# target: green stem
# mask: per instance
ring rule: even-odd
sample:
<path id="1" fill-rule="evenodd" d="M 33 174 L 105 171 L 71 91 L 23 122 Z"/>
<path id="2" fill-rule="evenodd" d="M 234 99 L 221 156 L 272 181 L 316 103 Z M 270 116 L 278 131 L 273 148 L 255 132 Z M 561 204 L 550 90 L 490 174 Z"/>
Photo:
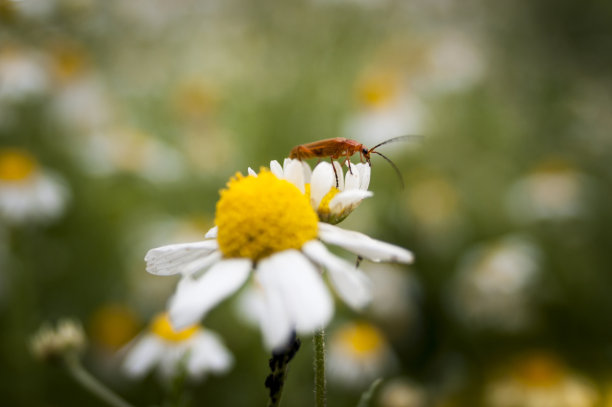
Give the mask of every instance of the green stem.
<path id="1" fill-rule="evenodd" d="M 323 328 L 315 333 L 313 338 L 314 346 L 314 356 L 315 390 L 315 407 L 326 407 L 326 389 L 325 366 L 325 333 Z"/>
<path id="2" fill-rule="evenodd" d="M 68 355 L 64 358 L 67 369 L 74 379 L 84 388 L 95 395 L 108 404 L 113 407 L 134 407 L 124 400 L 84 369 L 76 355 Z"/>

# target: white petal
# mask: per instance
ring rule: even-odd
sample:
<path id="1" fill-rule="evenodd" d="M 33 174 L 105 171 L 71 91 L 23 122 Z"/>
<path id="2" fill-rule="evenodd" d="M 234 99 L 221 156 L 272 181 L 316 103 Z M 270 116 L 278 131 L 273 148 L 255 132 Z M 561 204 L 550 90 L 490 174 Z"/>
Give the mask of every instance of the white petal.
<path id="1" fill-rule="evenodd" d="M 158 364 L 158 371 L 162 377 L 167 381 L 175 377 L 181 362 L 184 358 L 186 354 L 190 349 L 189 346 L 189 342 L 178 342 L 180 343 L 175 343 L 171 346 L 166 346 L 164 353 L 162 354 Z"/>
<path id="2" fill-rule="evenodd" d="M 368 259 L 377 262 L 383 261 L 390 262 L 411 263 L 413 260 L 413 254 L 409 251 L 403 248 L 388 243 L 373 239 L 366 235 L 358 232 L 345 230 L 333 225 L 319 222 L 319 238 L 327 243 L 339 246 Z"/>
<path id="3" fill-rule="evenodd" d="M 205 238 L 208 239 L 216 239 L 218 232 L 218 228 L 219 227 L 215 226 L 211 228 L 210 228 L 205 235 Z"/>
<path id="4" fill-rule="evenodd" d="M 218 335 L 208 330 L 204 330 L 193 337 L 190 356 L 187 365 L 188 370 L 194 374 L 200 374 L 207 371 L 211 371 L 220 373 L 228 371 L 233 364 L 233 357 L 224 345 Z"/>
<path id="5" fill-rule="evenodd" d="M 285 346 L 289 340 L 293 327 L 286 309 L 281 293 L 277 290 L 260 290 L 256 292 L 260 296 L 261 312 L 258 316 L 265 346 L 269 350 L 271 350 Z M 258 281 L 258 273 L 256 272 L 255 277 Z"/>
<path id="6" fill-rule="evenodd" d="M 370 181 L 371 173 L 371 167 L 369 164 L 365 163 L 358 163 L 356 166 L 358 170 L 360 178 L 360 182 L 359 189 L 364 190 L 368 190 Z"/>
<path id="7" fill-rule="evenodd" d="M 270 162 L 270 169 L 273 174 L 278 178 L 280 179 L 284 179 L 284 173 L 282 167 L 278 161 L 274 160 Z"/>
<path id="8" fill-rule="evenodd" d="M 322 162 L 317 165 L 313 171 L 311 179 L 311 190 L 310 195 L 313 208 L 318 208 L 322 199 L 330 190 L 335 184 L 335 178 L 332 166 L 330 163 Z"/>
<path id="9" fill-rule="evenodd" d="M 169 275 L 176 274 L 181 272 L 192 263 L 200 258 L 208 255 L 218 248 L 216 240 L 207 240 L 198 242 L 168 245 L 149 250 L 145 257 L 146 265 L 146 270 L 150 273 L 157 275 Z"/>
<path id="10" fill-rule="evenodd" d="M 355 309 L 361 309 L 370 302 L 372 297 L 371 293 L 370 280 L 364 273 L 353 265 L 330 253 L 322 243 L 317 241 L 312 241 L 305 244 L 302 249 L 306 255 L 319 264 L 327 269 L 331 282 L 339 296 L 350 306 Z"/>
<path id="11" fill-rule="evenodd" d="M 334 179 L 337 174 L 338 184 L 337 188 L 341 191 L 345 190 L 345 185 L 343 171 L 342 166 L 337 161 L 333 161 L 333 167 L 335 168 L 336 172 L 334 176 Z"/>
<path id="12" fill-rule="evenodd" d="M 305 190 L 304 181 L 304 174 L 302 164 L 299 160 L 293 160 L 284 168 L 285 179 L 294 184 L 303 194 Z"/>
<path id="13" fill-rule="evenodd" d="M 248 167 L 248 174 L 249 176 L 253 176 L 257 177 L 257 173 L 250 167 Z"/>
<path id="14" fill-rule="evenodd" d="M 351 171 L 347 170 L 346 174 L 345 185 L 345 190 L 358 189 L 359 189 L 360 183 L 360 176 L 359 172 L 355 166 L 354 164 L 348 163 L 350 170 Z"/>
<path id="15" fill-rule="evenodd" d="M 180 330 L 198 322 L 212 308 L 241 287 L 248 278 L 252 262 L 248 259 L 226 259 L 215 264 L 198 279 L 194 279 L 190 277 L 185 277 L 180 281 L 175 294 L 170 301 L 169 313 L 174 330 Z"/>
<path id="16" fill-rule="evenodd" d="M 206 269 L 216 263 L 220 261 L 222 257 L 222 253 L 217 250 L 206 256 L 193 261 L 182 269 L 181 274 L 186 275 L 190 275 L 202 270 Z"/>
<path id="17" fill-rule="evenodd" d="M 361 202 L 365 198 L 373 196 L 373 192 L 359 189 L 352 189 L 350 190 L 346 190 L 337 194 L 330 200 L 329 207 L 332 213 L 337 213 L 342 211 L 342 209 L 356 205 Z"/>
<path id="18" fill-rule="evenodd" d="M 304 175 L 304 182 L 306 183 L 310 183 L 312 173 L 312 169 L 311 168 L 306 162 L 302 161 L 301 162 L 302 166 Z"/>
<path id="19" fill-rule="evenodd" d="M 319 273 L 310 261 L 300 252 L 296 250 L 287 250 L 266 258 L 260 261 L 256 274 L 265 292 L 277 292 L 283 303 L 290 321 L 295 325 L 295 329 L 299 332 L 310 332 L 323 327 L 328 323 L 333 313 L 333 301 Z"/>
<path id="20" fill-rule="evenodd" d="M 146 374 L 160 359 L 165 350 L 165 346 L 163 342 L 152 334 L 144 334 L 134 340 L 133 345 L 127 345 L 129 346 L 126 357 L 122 365 L 123 372 L 132 377 L 140 377 Z"/>

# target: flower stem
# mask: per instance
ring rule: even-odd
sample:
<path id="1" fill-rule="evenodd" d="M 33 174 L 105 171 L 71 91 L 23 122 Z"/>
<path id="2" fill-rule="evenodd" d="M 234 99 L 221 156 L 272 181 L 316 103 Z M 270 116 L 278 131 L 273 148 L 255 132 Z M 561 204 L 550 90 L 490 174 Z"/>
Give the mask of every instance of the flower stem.
<path id="1" fill-rule="evenodd" d="M 323 329 L 316 331 L 313 338 L 314 346 L 314 356 L 315 390 L 315 407 L 326 407 L 326 389 L 325 366 L 325 333 Z"/>
<path id="2" fill-rule="evenodd" d="M 271 372 L 265 380 L 265 385 L 269 390 L 269 400 L 268 407 L 279 407 L 283 388 L 285 382 L 288 369 L 288 365 L 299 349 L 301 344 L 300 340 L 294 333 L 288 345 L 280 351 L 276 351 L 272 353 L 272 357 L 269 361 Z"/>
<path id="3" fill-rule="evenodd" d="M 64 359 L 67 369 L 74 379 L 84 388 L 98 397 L 112 407 L 134 407 L 124 400 L 88 372 L 81 364 L 77 356 L 75 355 L 66 355 Z"/>

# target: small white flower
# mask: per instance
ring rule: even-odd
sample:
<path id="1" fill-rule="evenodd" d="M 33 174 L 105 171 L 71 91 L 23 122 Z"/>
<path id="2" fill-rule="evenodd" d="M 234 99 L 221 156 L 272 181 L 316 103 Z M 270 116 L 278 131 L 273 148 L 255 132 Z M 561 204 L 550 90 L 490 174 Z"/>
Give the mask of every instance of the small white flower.
<path id="1" fill-rule="evenodd" d="M 0 217 L 10 223 L 17 224 L 33 221 L 46 221 L 60 216 L 64 209 L 69 192 L 59 177 L 40 167 L 33 157 L 26 152 L 18 149 L 0 149 Z"/>
<path id="2" fill-rule="evenodd" d="M 534 315 L 531 302 L 531 294 L 535 288 L 540 269 L 540 253 L 537 247 L 527 239 L 519 236 L 509 236 L 497 241 L 480 245 L 471 250 L 462 258 L 457 275 L 453 283 L 452 308 L 459 318 L 471 326 L 482 328 L 497 328 L 511 331 L 523 328 L 533 321 Z"/>
<path id="3" fill-rule="evenodd" d="M 69 319 L 63 319 L 58 322 L 56 329 L 48 325 L 43 325 L 36 334 L 32 337 L 30 345 L 31 350 L 35 357 L 44 360 L 53 360 L 71 352 L 80 352 L 85 348 L 86 338 L 82 326 L 76 321 Z"/>
<path id="4" fill-rule="evenodd" d="M 368 189 L 370 180 L 371 166 L 365 163 L 353 164 L 347 161 L 348 168 L 345 177 L 341 165 L 336 161 L 331 164 L 325 161 L 321 162 L 311 171 L 309 165 L 297 159 L 286 159 L 282 167 L 275 159 L 270 164 L 270 169 L 278 178 L 288 180 L 309 197 L 311 205 L 318 215 L 320 220 L 327 223 L 337 224 L 349 215 L 364 199 L 373 195 Z M 249 174 L 253 174 L 252 169 Z"/>
<path id="5" fill-rule="evenodd" d="M 573 219 L 585 213 L 585 201 L 588 183 L 586 177 L 568 163 L 554 159 L 542 163 L 534 171 L 518 180 L 510 187 L 507 197 L 507 206 L 510 213 L 513 217 L 520 221 L 554 220 Z"/>
<path id="6" fill-rule="evenodd" d="M 427 391 L 423 386 L 406 377 L 397 377 L 383 383 L 377 395 L 377 407 L 425 407 L 432 404 Z"/>
<path id="7" fill-rule="evenodd" d="M 20 101 L 32 96 L 37 96 L 45 92 L 48 87 L 48 75 L 44 66 L 44 59 L 39 55 L 34 52 L 19 49 L 10 47 L 2 47 L 0 51 L 0 101 L 10 101 L 8 102 Z"/>
<path id="8" fill-rule="evenodd" d="M 216 226 L 206 234 L 206 240 L 200 242 L 170 245 L 150 250 L 146 255 L 147 271 L 157 275 L 184 274 L 170 303 L 169 313 L 174 326 L 179 329 L 194 323 L 205 316 L 214 306 L 241 288 L 251 276 L 263 306 L 260 324 L 266 346 L 272 350 L 286 344 L 294 330 L 300 333 L 310 333 L 325 326 L 333 314 L 333 302 L 321 276 L 320 268 L 327 269 L 330 282 L 340 297 L 351 307 L 359 309 L 367 304 L 371 297 L 367 276 L 353 265 L 329 252 L 322 242 L 338 246 L 372 261 L 390 261 L 408 263 L 413 260 L 412 253 L 404 249 L 369 237 L 361 233 L 345 230 L 319 221 L 308 200 L 294 184 L 278 178 L 264 169 L 257 177 L 237 175 L 221 193 L 221 198 L 218 202 L 215 220 Z"/>
<path id="9" fill-rule="evenodd" d="M 218 335 L 198 325 L 194 325 L 178 331 L 173 329 L 168 318 L 167 314 L 160 314 L 153 321 L 149 331 L 140 335 L 127 346 L 127 352 L 122 366 L 124 371 L 128 376 L 137 378 L 145 375 L 156 367 L 163 378 L 170 379 L 180 371 L 182 363 L 190 378 L 200 379 L 207 373 L 225 373 L 233 366 L 233 357 L 225 347 Z"/>
<path id="10" fill-rule="evenodd" d="M 329 379 L 348 387 L 363 387 L 387 373 L 393 368 L 396 362 L 395 357 L 383 333 L 372 324 L 365 322 L 358 322 L 354 323 L 346 323 L 331 333 L 329 344 L 328 361 Z"/>

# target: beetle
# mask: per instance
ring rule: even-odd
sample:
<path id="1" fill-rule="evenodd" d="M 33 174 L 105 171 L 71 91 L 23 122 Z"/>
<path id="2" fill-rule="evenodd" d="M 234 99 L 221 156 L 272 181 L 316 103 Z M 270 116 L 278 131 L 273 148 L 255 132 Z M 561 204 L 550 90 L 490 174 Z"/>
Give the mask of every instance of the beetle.
<path id="1" fill-rule="evenodd" d="M 393 142 L 413 139 L 419 136 L 405 135 L 386 140 L 369 149 L 362 144 L 355 140 L 339 137 L 322 140 L 296 146 L 290 151 L 289 158 L 301 160 L 318 157 L 316 158 L 330 157 L 333 166 L 333 161 L 341 157 L 346 157 L 346 161 L 350 161 L 350 157 L 359 152 L 361 161 L 362 162 L 366 161 L 371 166 L 370 158 L 372 153 L 378 154 L 391 164 L 398 176 L 403 188 L 403 180 L 400 172 L 396 165 L 387 157 L 375 149 L 381 146 Z M 336 188 L 338 185 L 338 177 L 335 166 L 333 167 L 336 179 Z M 349 166 L 349 170 L 352 174 L 351 166 Z"/>

